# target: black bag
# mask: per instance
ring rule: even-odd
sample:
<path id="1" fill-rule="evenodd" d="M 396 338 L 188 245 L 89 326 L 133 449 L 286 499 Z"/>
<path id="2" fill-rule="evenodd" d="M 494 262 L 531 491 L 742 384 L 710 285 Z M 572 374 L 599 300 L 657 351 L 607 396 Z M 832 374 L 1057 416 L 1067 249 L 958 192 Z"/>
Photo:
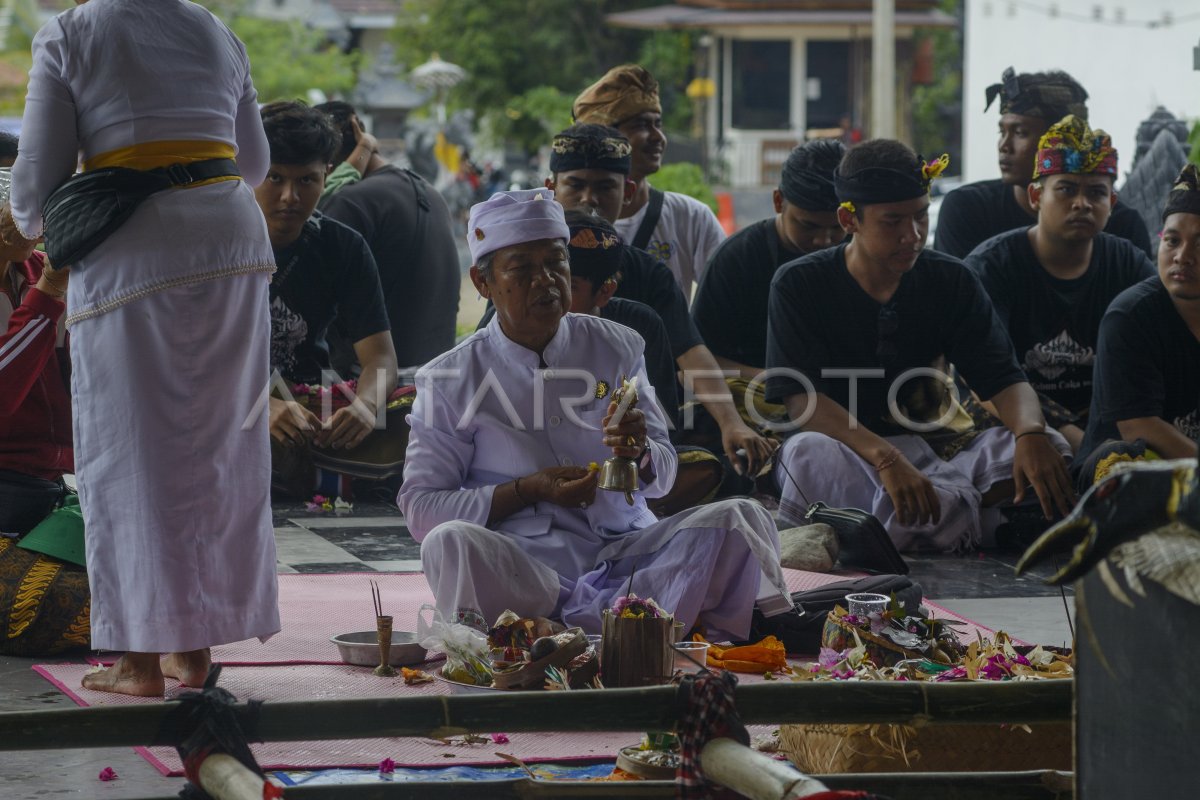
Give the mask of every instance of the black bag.
<path id="1" fill-rule="evenodd" d="M 793 593 L 791 597 L 796 612 L 766 618 L 756 609 L 754 613 L 748 642 L 753 643 L 768 635 L 773 635 L 780 639 L 789 654 L 815 654 L 819 651 L 827 617 L 836 605 L 845 603 L 844 599 L 847 594 L 864 593 L 894 594 L 908 616 L 924 616 L 919 610 L 923 599 L 921 586 L 908 578 L 898 575 L 878 575 L 827 584 L 810 590 Z"/>
<path id="2" fill-rule="evenodd" d="M 74 175 L 52 192 L 43 209 L 45 248 L 50 264 L 56 268 L 71 267 L 116 231 L 150 195 L 169 188 L 185 186 L 214 178 L 241 176 L 235 161 L 228 159 L 210 159 L 149 170 L 138 170 L 119 167 L 102 168 Z"/>
<path id="3" fill-rule="evenodd" d="M 838 604 L 844 604 L 845 595 L 861 593 L 895 594 L 908 616 L 919 616 L 919 608 L 923 599 L 920 585 L 906 577 L 898 575 L 877 575 L 827 584 L 810 590 L 796 592 L 791 595 L 793 601 L 806 617 L 819 617 L 822 628 L 826 617 Z"/>
<path id="4" fill-rule="evenodd" d="M 832 508 L 819 501 L 811 504 L 803 516 L 804 524 L 824 523 L 834 529 L 839 545 L 839 561 L 844 567 L 861 569 L 873 573 L 906 575 L 911 570 L 880 521 L 870 513 L 854 508 Z"/>
<path id="5" fill-rule="evenodd" d="M 808 504 L 807 509 L 802 509 L 789 502 L 780 501 L 780 516 L 795 525 L 825 523 L 835 531 L 839 545 L 839 562 L 843 567 L 863 570 L 874 573 L 903 575 L 909 573 L 909 567 L 879 520 L 868 512 L 854 508 L 832 508 L 820 501 Z M 775 465 L 792 483 L 807 504 L 807 498 L 777 455 Z"/>

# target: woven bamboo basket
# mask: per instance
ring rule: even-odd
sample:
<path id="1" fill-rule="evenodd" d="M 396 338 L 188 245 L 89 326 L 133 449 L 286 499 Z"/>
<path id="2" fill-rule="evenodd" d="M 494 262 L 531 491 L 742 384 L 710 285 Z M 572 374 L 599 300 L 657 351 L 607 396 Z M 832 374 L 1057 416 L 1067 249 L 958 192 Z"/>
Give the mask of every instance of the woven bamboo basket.
<path id="1" fill-rule="evenodd" d="M 837 725 L 805 724 L 780 726 L 781 749 L 801 772 L 817 774 L 899 772 L 938 772 L 1017 771 L 1051 769 L 1068 771 L 1072 769 L 1072 740 L 1070 723 L 1051 723 L 1031 726 L 969 725 L 934 725 L 919 727 L 903 725 Z"/>

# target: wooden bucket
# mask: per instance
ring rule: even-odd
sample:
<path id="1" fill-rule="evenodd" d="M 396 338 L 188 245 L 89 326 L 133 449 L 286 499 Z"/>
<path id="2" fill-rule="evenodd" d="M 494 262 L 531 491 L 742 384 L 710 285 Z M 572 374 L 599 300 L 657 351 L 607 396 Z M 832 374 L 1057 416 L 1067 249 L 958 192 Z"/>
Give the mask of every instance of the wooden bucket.
<path id="1" fill-rule="evenodd" d="M 672 676 L 674 652 L 671 647 L 675 637 L 675 626 L 673 618 L 641 619 L 619 618 L 607 610 L 603 613 L 602 628 L 601 672 L 604 685 L 609 688 L 659 685 L 665 683 Z"/>

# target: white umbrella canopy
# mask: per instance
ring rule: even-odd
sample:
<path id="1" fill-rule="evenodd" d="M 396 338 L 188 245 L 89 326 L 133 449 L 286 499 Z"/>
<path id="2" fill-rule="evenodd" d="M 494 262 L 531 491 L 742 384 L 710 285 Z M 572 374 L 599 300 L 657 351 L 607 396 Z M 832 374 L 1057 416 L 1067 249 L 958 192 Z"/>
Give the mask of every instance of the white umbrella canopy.
<path id="1" fill-rule="evenodd" d="M 413 83 L 422 88 L 437 90 L 445 90 L 453 87 L 465 79 L 468 74 L 461 66 L 442 60 L 435 52 L 428 61 L 416 67 L 411 71 L 410 76 Z"/>

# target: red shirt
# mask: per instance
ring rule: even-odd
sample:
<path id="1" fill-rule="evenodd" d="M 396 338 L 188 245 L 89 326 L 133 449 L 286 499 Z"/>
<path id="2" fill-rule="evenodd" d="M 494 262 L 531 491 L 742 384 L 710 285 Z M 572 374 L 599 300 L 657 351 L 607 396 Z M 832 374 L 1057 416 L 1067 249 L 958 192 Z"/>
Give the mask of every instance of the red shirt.
<path id="1" fill-rule="evenodd" d="M 58 324 L 65 310 L 65 303 L 37 290 L 35 285 L 41 273 L 44 256 L 36 251 L 29 260 L 16 266 L 19 273 L 11 294 L 0 291 L 0 415 L 0 470 L 8 470 L 51 480 L 74 470 L 70 400 L 57 352 Z"/>

